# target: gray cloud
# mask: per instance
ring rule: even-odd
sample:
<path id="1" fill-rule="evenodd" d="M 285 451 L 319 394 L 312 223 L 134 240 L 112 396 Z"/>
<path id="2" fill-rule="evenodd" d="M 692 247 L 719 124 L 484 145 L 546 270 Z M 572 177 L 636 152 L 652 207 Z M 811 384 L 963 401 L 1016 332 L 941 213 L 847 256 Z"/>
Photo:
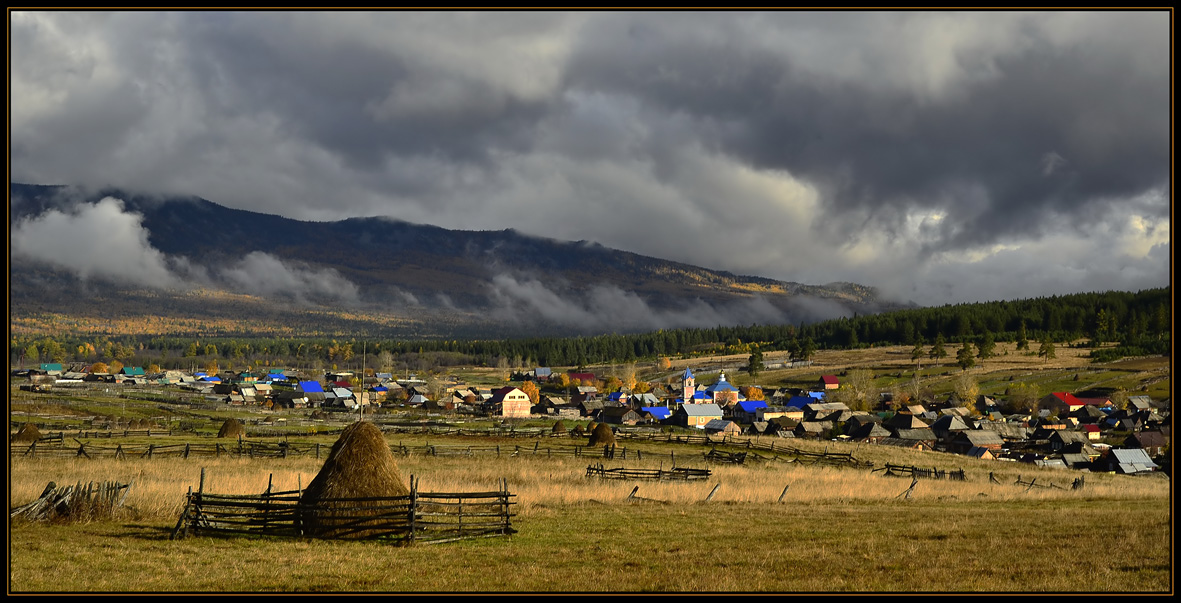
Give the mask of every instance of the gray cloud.
<path id="1" fill-rule="evenodd" d="M 809 283 L 843 280 L 872 285 L 923 304 L 1024 297 L 1036 290 L 1057 293 L 1168 284 L 1170 240 L 1170 13 L 1166 11 L 978 12 L 418 12 L 123 12 L 11 12 L 11 164 L 13 181 L 97 186 L 199 196 L 234 207 L 316 221 L 377 214 L 452 228 L 501 229 L 582 241 L 738 272 Z M 1088 233 L 1119 238 L 1074 244 Z M 1020 267 L 1021 279 L 1006 277 L 1002 266 Z"/>
<path id="2" fill-rule="evenodd" d="M 358 302 L 358 287 L 332 269 L 317 269 L 284 261 L 263 252 L 253 252 L 223 268 L 208 270 L 184 259 L 165 255 L 150 244 L 149 233 L 142 225 L 143 215 L 126 211 L 122 200 L 106 196 L 97 203 L 71 203 L 62 199 L 63 209 L 50 209 L 38 216 L 16 222 L 10 231 L 14 256 L 62 267 L 84 280 L 95 279 L 172 291 L 204 286 L 220 286 L 239 292 L 271 298 L 285 298 L 299 302 L 318 301 L 353 303 Z"/>
<path id="3" fill-rule="evenodd" d="M 355 303 L 358 299 L 358 290 L 356 286 L 333 269 L 315 269 L 305 266 L 295 266 L 263 252 L 251 252 L 234 265 L 221 271 L 220 276 L 237 291 L 268 297 L 277 296 L 289 296 L 300 302 L 312 300 L 330 300 Z"/>
<path id="4" fill-rule="evenodd" d="M 577 293 L 559 283 L 552 286 L 531 278 L 520 278 L 506 273 L 493 277 L 489 295 L 493 308 L 490 314 L 497 320 L 519 324 L 538 326 L 554 326 L 584 333 L 603 332 L 635 332 L 661 329 L 808 322 L 852 315 L 851 311 L 835 302 L 802 296 L 792 300 L 792 307 L 786 310 L 778 308 L 765 298 L 759 297 L 716 305 L 697 299 L 689 300 L 670 308 L 656 308 L 633 293 L 612 286 L 596 285 L 583 292 Z"/>
<path id="5" fill-rule="evenodd" d="M 45 262 L 70 270 L 83 279 L 100 278 L 117 282 L 165 289 L 181 287 L 184 282 L 172 272 L 176 265 L 148 243 L 148 232 L 142 228 L 142 216 L 124 212 L 122 200 L 107 197 L 95 204 L 83 204 L 66 211 L 50 210 L 35 218 L 21 221 L 13 225 L 10 232 L 13 253 L 17 256 Z"/>

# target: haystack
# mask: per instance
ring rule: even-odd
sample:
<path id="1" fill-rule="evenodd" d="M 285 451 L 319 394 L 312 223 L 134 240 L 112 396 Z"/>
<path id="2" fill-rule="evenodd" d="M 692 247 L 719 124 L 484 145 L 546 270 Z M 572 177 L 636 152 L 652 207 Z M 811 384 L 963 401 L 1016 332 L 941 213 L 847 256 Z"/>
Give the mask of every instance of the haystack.
<path id="1" fill-rule="evenodd" d="M 378 534 L 381 530 L 364 530 L 362 526 L 379 524 L 380 521 L 368 522 L 356 520 L 369 516 L 404 513 L 390 508 L 396 501 L 380 500 L 343 501 L 338 499 L 389 498 L 409 495 L 409 491 L 380 429 L 371 422 L 355 422 L 346 428 L 331 449 L 321 470 L 309 484 L 300 499 L 300 504 L 312 506 L 301 517 L 305 534 L 322 537 L 362 537 Z"/>
<path id="2" fill-rule="evenodd" d="M 550 432 L 554 435 L 564 435 L 567 433 L 567 429 L 563 421 L 556 421 L 552 428 Z"/>
<path id="3" fill-rule="evenodd" d="M 12 437 L 13 441 L 24 442 L 34 442 L 41 438 L 42 435 L 36 426 L 31 423 L 23 423 L 15 436 Z"/>
<path id="4" fill-rule="evenodd" d="M 585 435 L 585 429 L 580 425 L 576 424 L 574 428 L 570 431 L 572 436 L 581 437 Z"/>
<path id="5" fill-rule="evenodd" d="M 232 438 L 245 437 L 246 433 L 243 425 L 238 419 L 232 418 L 228 418 L 223 424 L 218 433 L 217 438 Z"/>
<path id="6" fill-rule="evenodd" d="M 588 444 L 588 446 L 603 445 L 613 445 L 617 442 L 613 431 L 609 425 L 605 423 L 598 423 L 595 427 L 591 434 Z"/>

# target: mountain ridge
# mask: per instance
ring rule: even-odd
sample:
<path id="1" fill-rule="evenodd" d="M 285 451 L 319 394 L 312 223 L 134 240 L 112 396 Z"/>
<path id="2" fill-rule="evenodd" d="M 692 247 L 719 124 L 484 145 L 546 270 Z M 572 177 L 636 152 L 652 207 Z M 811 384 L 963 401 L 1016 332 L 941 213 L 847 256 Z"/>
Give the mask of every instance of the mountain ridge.
<path id="1" fill-rule="evenodd" d="M 84 191 L 71 187 L 10 183 L 10 228 L 22 228 L 53 210 L 68 212 L 90 206 L 109 196 L 122 200 L 123 214 L 137 214 L 148 245 L 171 261 L 222 279 L 219 286 L 247 293 L 265 265 L 300 275 L 336 275 L 324 289 L 356 287 L 356 300 L 373 307 L 383 299 L 399 301 L 392 310 L 438 305 L 471 312 L 490 310 L 490 319 L 554 324 L 578 330 L 579 319 L 597 323 L 591 331 L 642 330 L 645 320 L 631 320 L 633 314 L 644 315 L 653 326 L 689 326 L 697 313 L 704 320 L 740 320 L 800 322 L 904 306 L 883 302 L 872 287 L 843 282 L 813 285 L 736 274 L 606 247 L 594 241 L 566 241 L 510 230 L 455 230 L 409 222 L 392 216 L 357 217 L 325 222 L 306 221 L 228 207 L 196 196 L 156 197 L 112 189 Z M 37 296 L 26 279 L 16 279 L 12 299 Z M 537 315 L 534 319 L 501 312 L 506 306 Z M 628 303 L 635 307 L 631 314 L 620 314 Z M 56 261 L 57 267 L 69 270 L 68 262 Z M 620 326 L 606 324 L 613 316 Z M 228 287 L 225 274 L 235 276 Z"/>

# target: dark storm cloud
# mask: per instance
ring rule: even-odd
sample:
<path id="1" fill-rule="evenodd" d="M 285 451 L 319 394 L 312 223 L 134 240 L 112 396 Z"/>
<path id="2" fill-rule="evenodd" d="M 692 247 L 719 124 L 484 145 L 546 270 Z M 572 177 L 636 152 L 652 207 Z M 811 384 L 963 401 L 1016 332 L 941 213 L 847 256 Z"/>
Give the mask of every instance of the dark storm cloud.
<path id="1" fill-rule="evenodd" d="M 13 180 L 196 195 L 234 207 L 316 221 L 377 214 L 452 228 L 504 229 L 604 245 L 741 273 L 812 283 L 842 280 L 874 285 L 922 303 L 1025 296 L 1021 284 L 994 276 L 998 253 L 1022 266 L 1025 280 L 1061 283 L 1062 293 L 1119 285 L 1119 272 L 1060 271 L 1044 250 L 1068 248 L 1075 237 L 1112 236 L 1116 241 L 1076 249 L 1084 265 L 1108 266 L 1111 247 L 1138 266 L 1136 282 L 1168 282 L 1168 263 L 1148 250 L 1169 242 L 1170 15 L 1167 11 L 1093 12 L 378 12 L 12 12 L 11 155 Z M 945 275 L 976 273 L 994 284 L 945 282 Z"/>
<path id="2" fill-rule="evenodd" d="M 841 224 L 840 235 L 853 236 L 865 227 L 866 219 L 899 235 L 907 214 L 917 209 L 946 213 L 930 245 L 935 250 L 966 248 L 1017 237 L 1042 235 L 1046 229 L 1100 220 L 1116 199 L 1167 187 L 1169 83 L 1163 72 L 1169 51 L 1166 21 L 1162 12 L 1112 16 L 1110 25 L 1120 37 L 1143 38 L 1140 42 L 1097 39 L 1094 44 L 1053 45 L 1034 14 L 1013 36 L 1024 42 L 954 59 L 967 75 L 936 96 L 915 87 L 883 85 L 874 78 L 921 67 L 903 52 L 883 52 L 857 77 L 844 77 L 806 63 L 796 56 L 742 43 L 729 20 L 711 15 L 719 31 L 686 31 L 676 19 L 614 17 L 586 36 L 567 73 L 569 87 L 635 96 L 666 113 L 687 115 L 686 126 L 697 131 L 699 139 L 761 167 L 782 169 L 821 188 L 827 224 Z M 813 21 L 791 13 L 776 16 L 784 36 L 799 34 L 797 21 Z M 881 17 L 841 16 L 843 30 Z M 880 22 L 878 36 L 902 32 L 902 27 Z M 969 72 L 987 63 L 987 76 L 975 78 Z M 1153 208 L 1157 216 L 1167 214 L 1166 203 Z M 850 48 L 834 50 L 852 55 L 862 50 Z M 854 212 L 852 221 L 841 220 L 845 212 Z"/>

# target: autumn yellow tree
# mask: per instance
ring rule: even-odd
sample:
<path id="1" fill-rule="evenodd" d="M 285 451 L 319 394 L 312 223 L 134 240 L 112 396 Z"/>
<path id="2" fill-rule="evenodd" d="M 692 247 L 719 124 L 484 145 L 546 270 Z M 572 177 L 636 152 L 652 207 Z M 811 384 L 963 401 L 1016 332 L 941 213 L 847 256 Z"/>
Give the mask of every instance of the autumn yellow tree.
<path id="1" fill-rule="evenodd" d="M 211 377 L 217 375 L 219 371 L 219 365 L 217 359 L 212 359 L 205 364 L 204 368 L 207 375 Z"/>
<path id="2" fill-rule="evenodd" d="M 762 388 L 754 386 L 744 386 L 740 388 L 743 395 L 747 400 L 754 401 L 760 401 L 764 400 L 764 392 Z"/>
<path id="3" fill-rule="evenodd" d="M 661 357 L 658 362 L 658 367 L 662 370 L 669 370 L 671 367 L 671 359 L 668 357 Z"/>
<path id="4" fill-rule="evenodd" d="M 91 365 L 90 370 L 93 373 L 109 373 L 109 368 L 107 364 L 102 362 L 96 362 Z"/>
<path id="5" fill-rule="evenodd" d="M 632 390 L 633 393 L 638 394 L 642 394 L 647 393 L 651 391 L 652 386 L 650 382 L 642 381 L 637 381 L 635 385 Z"/>
<path id="6" fill-rule="evenodd" d="M 108 368 L 108 372 L 114 374 L 112 373 L 117 373 L 124 367 L 123 363 L 117 360 L 112 360 Z"/>
<path id="7" fill-rule="evenodd" d="M 539 400 L 539 389 L 533 381 L 526 381 L 518 388 L 528 396 L 532 404 L 536 405 Z"/>

